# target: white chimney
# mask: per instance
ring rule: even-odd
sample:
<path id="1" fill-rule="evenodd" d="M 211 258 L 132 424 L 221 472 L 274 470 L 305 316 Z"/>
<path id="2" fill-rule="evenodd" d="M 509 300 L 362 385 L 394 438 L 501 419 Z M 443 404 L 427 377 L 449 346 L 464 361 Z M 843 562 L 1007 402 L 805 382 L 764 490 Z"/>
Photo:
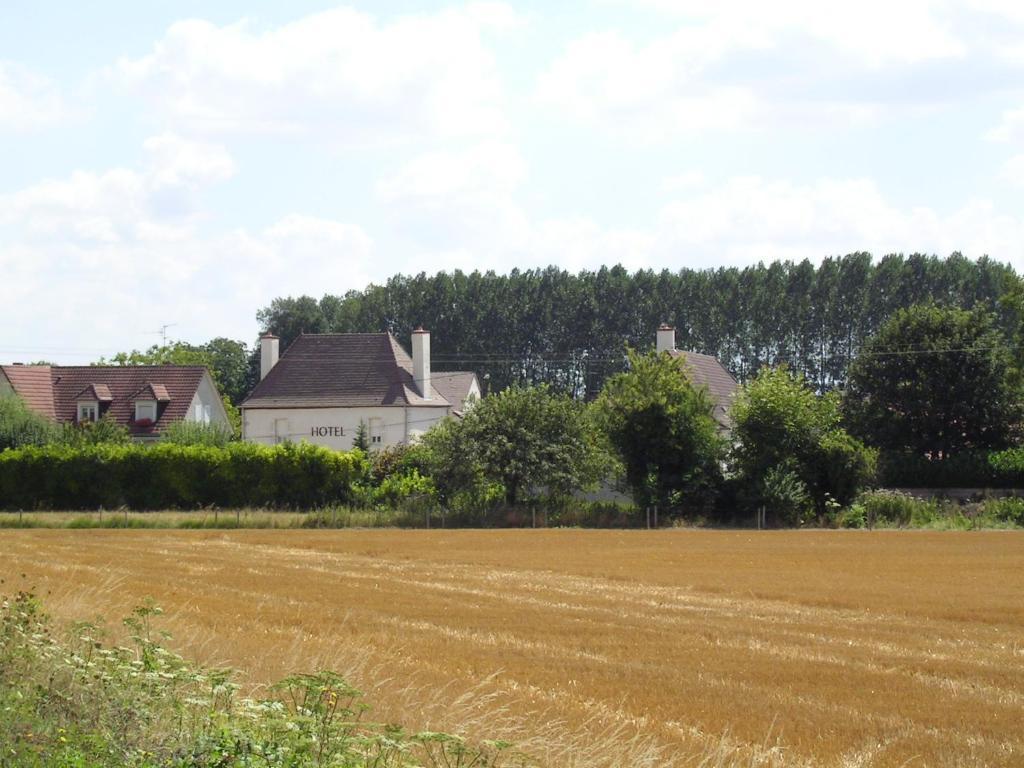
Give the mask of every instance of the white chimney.
<path id="1" fill-rule="evenodd" d="M 423 399 L 431 399 L 430 337 L 430 333 L 419 326 L 412 334 L 413 375 L 416 386 Z"/>
<path id="2" fill-rule="evenodd" d="M 277 363 L 279 358 L 279 338 L 273 334 L 267 333 L 260 338 L 261 354 L 260 378 L 262 380 Z"/>
<path id="3" fill-rule="evenodd" d="M 659 354 L 666 351 L 674 351 L 676 347 L 675 344 L 675 329 L 666 323 L 662 323 L 657 330 L 656 345 L 656 349 Z"/>

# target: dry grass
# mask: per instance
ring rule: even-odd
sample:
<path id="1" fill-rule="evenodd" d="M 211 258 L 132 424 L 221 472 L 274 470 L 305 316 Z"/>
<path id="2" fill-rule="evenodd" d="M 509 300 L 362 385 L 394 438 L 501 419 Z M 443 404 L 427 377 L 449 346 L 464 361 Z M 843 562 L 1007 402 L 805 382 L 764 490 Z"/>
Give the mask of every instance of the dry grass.
<path id="1" fill-rule="evenodd" d="M 553 766 L 974 766 L 1020 766 L 1024 759 L 1024 533 L 605 531 L 127 531 L 9 530 L 0 532 L 0 592 L 35 584 L 58 615 L 71 618 L 120 615 L 149 594 L 164 606 L 177 646 L 202 661 L 234 664 L 254 687 L 292 671 L 333 667 L 369 691 L 378 715 L 416 727 L 454 729 L 478 737 L 511 737 Z"/>

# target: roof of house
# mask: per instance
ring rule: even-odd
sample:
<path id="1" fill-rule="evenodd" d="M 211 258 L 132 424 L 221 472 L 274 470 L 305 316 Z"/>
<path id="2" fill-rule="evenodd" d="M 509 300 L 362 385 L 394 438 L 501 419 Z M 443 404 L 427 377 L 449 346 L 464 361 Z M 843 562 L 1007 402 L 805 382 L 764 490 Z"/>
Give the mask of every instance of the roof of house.
<path id="1" fill-rule="evenodd" d="M 417 390 L 412 373 L 412 359 L 390 333 L 352 333 L 348 334 L 303 334 L 293 341 L 277 363 L 255 387 L 239 407 L 246 408 L 414 406 L 451 407 L 451 403 L 432 385 L 430 399 L 423 398 Z"/>
<path id="2" fill-rule="evenodd" d="M 472 372 L 460 371 L 450 372 L 432 372 L 431 379 L 433 386 L 445 399 L 449 401 L 457 414 L 464 410 L 473 385 L 477 380 L 476 374 Z"/>
<path id="3" fill-rule="evenodd" d="M 10 365 L 2 367 L 3 371 L 15 392 L 21 397 L 29 408 L 38 413 L 51 419 L 55 419 L 54 396 L 49 366 Z"/>
<path id="4" fill-rule="evenodd" d="M 84 400 L 95 400 L 100 403 L 101 415 L 107 416 L 136 433 L 157 433 L 166 425 L 185 418 L 202 379 L 208 372 L 204 366 L 31 366 L 11 365 L 2 367 L 15 392 L 21 396 L 32 409 L 59 422 L 73 422 L 77 420 L 77 404 Z M 154 399 L 159 402 L 158 417 L 152 427 L 135 427 L 135 401 Z"/>
<path id="5" fill-rule="evenodd" d="M 708 393 L 715 403 L 713 416 L 722 426 L 730 427 L 731 423 L 728 417 L 728 409 L 738 388 L 738 383 L 715 356 L 686 351 L 672 350 L 668 353 L 675 358 L 682 359 L 693 384 L 707 387 Z"/>

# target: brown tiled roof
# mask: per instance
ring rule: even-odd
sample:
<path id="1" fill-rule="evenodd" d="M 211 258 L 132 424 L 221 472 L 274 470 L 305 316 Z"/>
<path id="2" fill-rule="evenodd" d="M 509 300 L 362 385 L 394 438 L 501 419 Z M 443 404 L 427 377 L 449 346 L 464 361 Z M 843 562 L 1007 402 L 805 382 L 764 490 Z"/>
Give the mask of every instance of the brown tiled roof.
<path id="1" fill-rule="evenodd" d="M 697 386 L 705 386 L 715 405 L 713 416 L 724 427 L 732 427 L 727 411 L 738 388 L 737 382 L 715 356 L 680 350 L 671 350 L 669 354 L 683 361 L 692 383 Z"/>
<path id="2" fill-rule="evenodd" d="M 3 371 L 14 390 L 25 402 L 28 407 L 38 413 L 51 419 L 55 418 L 54 400 L 51 376 L 50 366 L 7 365 L 2 367 Z"/>
<path id="3" fill-rule="evenodd" d="M 424 400 L 417 391 L 412 374 L 412 359 L 389 333 L 354 333 L 350 334 L 302 334 L 290 345 L 278 362 L 257 385 L 242 404 L 243 408 L 390 406 L 412 405 L 448 407 L 451 403 L 432 387 L 432 399 Z"/>
<path id="4" fill-rule="evenodd" d="M 93 400 L 101 402 L 109 402 L 113 400 L 113 396 L 109 387 L 105 384 L 90 383 L 75 397 L 76 401 L 89 400 Z"/>
<path id="5" fill-rule="evenodd" d="M 473 383 L 477 379 L 474 372 L 457 371 L 455 372 L 432 372 L 431 379 L 434 387 L 452 406 L 455 411 L 460 412 L 465 409 L 466 401 Z"/>
<path id="6" fill-rule="evenodd" d="M 167 424 L 184 419 L 206 370 L 203 366 L 161 366 L 4 366 L 3 370 L 17 393 L 23 397 L 31 408 L 59 422 L 74 422 L 77 417 L 77 402 L 94 394 L 101 403 L 101 415 L 107 415 L 137 434 L 159 433 Z M 164 393 L 170 401 L 158 408 L 158 419 L 151 428 L 133 428 L 136 395 L 150 386 L 155 394 Z"/>
<path id="7" fill-rule="evenodd" d="M 158 383 L 147 382 L 146 385 L 132 396 L 132 400 L 144 400 L 151 399 L 160 402 L 166 402 L 172 399 L 165 385 Z"/>

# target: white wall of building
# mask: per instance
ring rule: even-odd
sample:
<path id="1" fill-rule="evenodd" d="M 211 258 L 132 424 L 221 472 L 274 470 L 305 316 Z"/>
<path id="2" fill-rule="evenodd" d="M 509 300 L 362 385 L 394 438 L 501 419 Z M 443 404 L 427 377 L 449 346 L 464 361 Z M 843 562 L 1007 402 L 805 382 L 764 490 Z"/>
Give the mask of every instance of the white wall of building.
<path id="1" fill-rule="evenodd" d="M 213 424 L 228 425 L 228 418 L 222 400 L 211 376 L 207 373 L 201 379 L 184 420 Z"/>
<path id="2" fill-rule="evenodd" d="M 305 441 L 339 450 L 351 450 L 360 421 L 366 422 L 372 448 L 381 448 L 414 441 L 432 426 L 447 416 L 449 411 L 447 407 L 417 407 L 396 406 L 388 407 L 276 409 L 272 408 L 246 408 L 242 410 L 243 428 L 243 440 L 271 445 L 287 439 L 294 442 Z"/>

